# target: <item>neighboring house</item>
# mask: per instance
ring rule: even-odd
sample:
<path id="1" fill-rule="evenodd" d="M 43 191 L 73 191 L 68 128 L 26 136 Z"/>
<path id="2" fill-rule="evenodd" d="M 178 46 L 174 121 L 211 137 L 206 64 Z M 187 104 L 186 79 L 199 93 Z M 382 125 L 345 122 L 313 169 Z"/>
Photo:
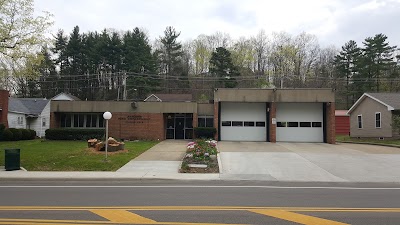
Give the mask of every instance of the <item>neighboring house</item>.
<path id="1" fill-rule="evenodd" d="M 36 131 L 36 135 L 40 137 L 44 135 L 45 130 L 49 128 L 49 115 L 50 109 L 49 104 L 49 100 L 45 99 L 35 98 L 16 98 L 10 97 L 9 99 L 8 120 L 10 128 L 18 128 L 31 129 Z"/>
<path id="2" fill-rule="evenodd" d="M 72 95 L 65 93 L 61 93 L 54 97 L 50 100 L 38 98 L 17 98 L 9 97 L 9 102 L 7 120 L 8 118 L 8 124 L 10 128 L 19 128 L 30 129 L 35 130 L 38 137 L 42 137 L 45 136 L 45 130 L 50 128 L 50 101 L 56 100 L 61 101 L 70 101 L 79 100 L 78 98 Z"/>
<path id="3" fill-rule="evenodd" d="M 347 113 L 347 110 L 335 110 L 335 124 L 336 134 L 343 135 L 349 135 L 350 131 L 350 117 Z"/>
<path id="4" fill-rule="evenodd" d="M 192 102 L 193 100 L 192 94 L 151 94 L 143 101 L 146 102 Z"/>
<path id="5" fill-rule="evenodd" d="M 393 115 L 399 113 L 400 107 L 400 93 L 364 93 L 350 109 L 349 109 L 348 113 L 350 116 L 350 137 L 377 137 L 381 138 L 397 136 L 398 132 L 393 131 L 392 123 L 392 119 Z"/>

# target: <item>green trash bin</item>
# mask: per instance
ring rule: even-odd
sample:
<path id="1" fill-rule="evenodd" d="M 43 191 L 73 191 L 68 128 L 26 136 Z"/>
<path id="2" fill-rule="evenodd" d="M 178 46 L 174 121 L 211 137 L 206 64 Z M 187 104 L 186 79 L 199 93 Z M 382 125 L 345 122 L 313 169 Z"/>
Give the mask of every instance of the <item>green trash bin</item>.
<path id="1" fill-rule="evenodd" d="M 5 170 L 8 171 L 16 170 L 20 170 L 20 149 L 5 149 Z"/>

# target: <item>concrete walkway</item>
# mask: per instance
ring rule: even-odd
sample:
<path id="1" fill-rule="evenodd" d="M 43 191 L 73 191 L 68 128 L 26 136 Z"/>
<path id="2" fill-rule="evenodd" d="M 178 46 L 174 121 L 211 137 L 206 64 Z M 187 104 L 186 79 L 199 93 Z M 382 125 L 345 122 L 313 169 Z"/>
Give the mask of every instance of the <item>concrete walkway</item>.
<path id="1" fill-rule="evenodd" d="M 187 141 L 181 140 L 166 140 L 159 143 L 129 162 L 121 168 L 116 171 L 119 172 L 136 172 L 159 173 L 165 173 L 178 174 L 179 168 L 185 153 Z"/>

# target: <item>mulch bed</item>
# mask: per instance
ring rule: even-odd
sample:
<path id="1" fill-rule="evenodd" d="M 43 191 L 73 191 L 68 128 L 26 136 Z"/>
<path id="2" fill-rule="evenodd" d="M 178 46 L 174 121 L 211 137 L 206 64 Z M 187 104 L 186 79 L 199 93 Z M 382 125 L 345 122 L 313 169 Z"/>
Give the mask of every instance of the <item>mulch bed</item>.
<path id="1" fill-rule="evenodd" d="M 180 173 L 219 173 L 218 159 L 213 160 L 211 159 L 201 162 L 197 161 L 192 158 L 184 158 L 182 164 L 182 168 L 180 169 Z M 189 164 L 205 164 L 209 166 L 206 168 L 195 168 L 186 166 L 184 165 L 188 165 Z"/>
<path id="2" fill-rule="evenodd" d="M 87 148 L 86 150 L 90 152 L 90 154 L 104 154 L 105 156 L 105 151 L 98 151 L 94 148 Z M 128 153 L 128 150 L 126 149 L 122 150 L 114 151 L 112 152 L 108 151 L 107 154 L 110 155 L 118 154 L 123 153 Z"/>

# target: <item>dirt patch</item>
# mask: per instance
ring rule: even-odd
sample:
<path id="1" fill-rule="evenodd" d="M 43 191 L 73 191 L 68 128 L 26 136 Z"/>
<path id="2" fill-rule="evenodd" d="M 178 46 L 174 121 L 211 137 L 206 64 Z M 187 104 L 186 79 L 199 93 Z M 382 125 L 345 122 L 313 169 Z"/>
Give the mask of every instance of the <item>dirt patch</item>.
<path id="1" fill-rule="evenodd" d="M 96 154 L 105 155 L 105 151 L 98 151 L 94 148 L 87 148 L 86 151 L 87 151 L 91 154 Z M 114 151 L 112 152 L 108 151 L 107 154 L 109 155 L 113 155 L 123 153 L 128 153 L 128 150 L 126 149 L 122 150 Z"/>

